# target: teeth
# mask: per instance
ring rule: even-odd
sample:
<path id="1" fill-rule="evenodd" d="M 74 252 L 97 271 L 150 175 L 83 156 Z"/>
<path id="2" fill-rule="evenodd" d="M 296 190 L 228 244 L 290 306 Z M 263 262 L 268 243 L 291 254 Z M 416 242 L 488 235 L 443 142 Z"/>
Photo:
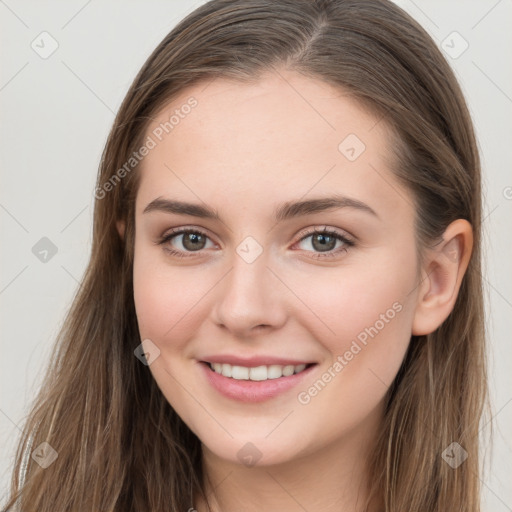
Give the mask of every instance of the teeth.
<path id="1" fill-rule="evenodd" d="M 249 368 L 240 366 L 231 366 L 231 378 L 238 380 L 245 380 L 249 379 Z M 223 372 L 224 370 L 224 364 L 223 366 Z"/>
<path id="2" fill-rule="evenodd" d="M 209 363 L 210 367 L 218 374 L 238 380 L 245 380 L 260 381 L 279 378 L 283 376 L 290 376 L 295 373 L 299 373 L 306 368 L 306 364 L 295 365 L 275 365 L 252 367 L 251 368 L 247 367 L 232 365 L 225 363 Z"/>
<path id="3" fill-rule="evenodd" d="M 221 367 L 222 369 L 221 371 L 223 375 L 227 376 L 225 377 L 230 377 L 232 376 L 232 372 L 231 365 L 225 364 L 224 363 Z"/>
<path id="4" fill-rule="evenodd" d="M 266 366 L 259 366 L 257 367 L 253 367 L 249 369 L 248 376 L 249 379 L 254 381 L 258 381 L 267 380 L 268 376 L 268 371 Z"/>

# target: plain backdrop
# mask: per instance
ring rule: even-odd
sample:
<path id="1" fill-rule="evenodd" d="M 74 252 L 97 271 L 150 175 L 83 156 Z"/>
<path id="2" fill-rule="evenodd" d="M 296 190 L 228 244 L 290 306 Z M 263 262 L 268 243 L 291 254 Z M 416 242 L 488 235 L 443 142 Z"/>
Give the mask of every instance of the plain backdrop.
<path id="1" fill-rule="evenodd" d="M 38 387 L 42 373 L 52 355 L 50 349 L 87 264 L 91 240 L 93 191 L 100 155 L 115 114 L 133 78 L 149 54 L 177 22 L 203 2 L 181 1 L 74 0 L 66 2 L 0 0 L 1 47 L 0 101 L 1 186 L 0 191 L 1 250 L 0 299 L 1 322 L 0 395 L 0 503 L 8 485 L 19 428 Z M 464 91 L 476 126 L 483 165 L 485 193 L 486 265 L 485 278 L 490 355 L 491 392 L 495 429 L 494 452 L 486 451 L 489 462 L 483 484 L 485 512 L 512 512 L 512 380 L 511 363 L 512 273 L 511 269 L 512 179 L 512 69 L 512 0 L 439 1 L 401 0 L 397 2 L 426 28 L 452 64 Z M 44 262 L 38 250 L 42 247 L 49 251 Z"/>

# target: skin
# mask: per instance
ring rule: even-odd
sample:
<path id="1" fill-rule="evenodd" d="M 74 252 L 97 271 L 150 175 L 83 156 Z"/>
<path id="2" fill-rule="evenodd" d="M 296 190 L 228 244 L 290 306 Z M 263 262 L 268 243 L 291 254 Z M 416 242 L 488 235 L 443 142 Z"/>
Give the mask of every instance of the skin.
<path id="1" fill-rule="evenodd" d="M 265 75 L 257 84 L 250 85 L 219 79 L 190 87 L 162 109 L 147 130 L 147 136 L 193 95 L 199 103 L 142 161 L 140 186 L 136 199 L 136 231 L 134 269 L 134 297 L 141 339 L 150 339 L 161 352 L 148 368 L 168 401 L 202 442 L 206 475 L 211 483 L 209 499 L 214 511 L 361 511 L 367 497 L 365 464 L 382 420 L 384 396 L 397 373 L 413 334 L 425 334 L 436 329 L 451 311 L 472 249 L 471 225 L 460 219 L 448 226 L 442 243 L 427 252 L 422 268 L 418 267 L 414 226 L 415 209 L 412 195 L 393 177 L 390 154 L 391 134 L 385 123 L 362 108 L 342 90 L 287 70 Z M 318 362 L 312 374 L 297 387 L 265 402 L 246 404 L 222 396 L 208 384 L 197 362 L 209 354 L 251 355 L 268 354 Z M 328 196 L 335 192 L 359 200 L 373 209 L 377 215 L 349 207 L 320 212 L 276 223 L 271 214 L 279 203 Z M 297 394 L 310 388 L 365 329 L 373 325 L 397 302 L 401 309 L 308 404 L 299 403 Z M 208 205 L 217 210 L 223 221 L 157 211 L 142 213 L 147 204 L 159 197 Z M 314 256 L 324 254 L 302 230 L 328 227 L 355 242 L 339 253 L 340 241 L 327 250 L 338 255 L 317 260 Z M 195 253 L 179 234 L 165 245 L 190 255 L 181 259 L 169 254 L 156 242 L 172 228 L 191 227 L 208 235 L 205 244 Z M 349 161 L 337 147 L 348 134 L 356 134 L 367 148 L 355 161 Z M 264 251 L 249 264 L 235 250 L 248 235 L 254 238 Z M 255 445 L 262 456 L 254 466 L 245 466 L 237 454 L 248 441 Z M 194 506 L 200 512 L 207 509 L 199 496 Z M 380 503 L 374 499 L 369 510 L 378 510 Z M 125 226 L 117 223 L 121 237 Z"/>

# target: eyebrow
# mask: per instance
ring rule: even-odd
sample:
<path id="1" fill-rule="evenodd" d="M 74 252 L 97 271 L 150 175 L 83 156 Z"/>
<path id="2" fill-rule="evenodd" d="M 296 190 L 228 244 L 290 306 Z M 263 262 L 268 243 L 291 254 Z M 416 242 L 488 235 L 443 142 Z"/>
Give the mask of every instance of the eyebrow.
<path id="1" fill-rule="evenodd" d="M 276 222 L 279 222 L 302 216 L 338 209 L 347 208 L 352 208 L 372 215 L 379 218 L 376 212 L 368 205 L 356 199 L 339 195 L 329 196 L 330 197 L 317 198 L 295 202 L 291 201 L 283 203 L 274 210 L 274 218 Z M 173 200 L 159 197 L 149 203 L 145 208 L 143 214 L 154 211 L 160 211 L 166 213 L 187 215 L 200 218 L 211 219 L 222 221 L 217 210 L 204 205 Z"/>

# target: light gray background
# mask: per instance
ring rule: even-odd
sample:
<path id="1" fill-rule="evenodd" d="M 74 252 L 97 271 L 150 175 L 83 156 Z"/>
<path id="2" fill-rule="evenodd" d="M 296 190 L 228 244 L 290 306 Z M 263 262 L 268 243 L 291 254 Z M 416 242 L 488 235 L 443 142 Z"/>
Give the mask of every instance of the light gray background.
<path id="1" fill-rule="evenodd" d="M 178 21 L 204 1 L 87 1 L 51 2 L 0 0 L 1 47 L 0 104 L 1 183 L 0 198 L 1 248 L 0 302 L 2 326 L 0 369 L 0 504 L 7 489 L 19 427 L 37 390 L 44 369 L 51 355 L 50 348 L 84 272 L 90 250 L 94 183 L 102 149 L 115 114 L 130 83 L 149 54 Z M 512 58 L 512 0 L 444 1 L 396 0 L 426 28 L 441 48 L 445 48 L 469 102 L 481 149 L 485 186 L 485 218 L 487 257 L 485 280 L 488 308 L 487 320 L 491 350 L 491 389 L 496 430 L 494 451 L 483 482 L 485 512 L 512 512 L 512 415 L 511 328 L 512 308 L 511 236 L 512 204 L 511 140 L 512 108 Z M 57 51 L 44 60 L 30 47 L 33 41 L 41 47 L 39 34 L 46 30 L 58 43 Z M 31 251 L 42 237 L 48 237 L 59 250 L 44 264 Z M 459 57 L 465 40 L 469 46 Z"/>

